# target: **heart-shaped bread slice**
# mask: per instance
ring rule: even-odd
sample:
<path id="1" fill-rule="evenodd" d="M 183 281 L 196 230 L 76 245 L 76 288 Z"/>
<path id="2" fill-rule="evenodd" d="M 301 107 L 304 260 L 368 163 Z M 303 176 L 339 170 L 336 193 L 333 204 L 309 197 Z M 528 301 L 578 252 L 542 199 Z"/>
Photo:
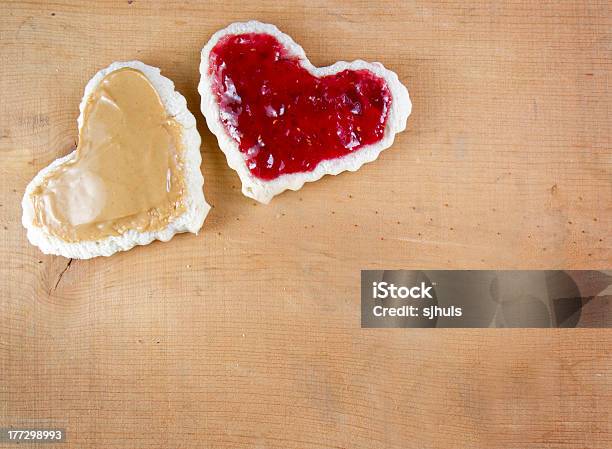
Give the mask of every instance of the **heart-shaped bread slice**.
<path id="1" fill-rule="evenodd" d="M 167 241 L 180 232 L 198 232 L 210 208 L 203 195 L 203 177 L 201 171 L 200 137 L 194 117 L 188 109 L 184 97 L 174 89 L 173 82 L 160 74 L 160 70 L 138 61 L 114 63 L 97 73 L 86 86 L 78 117 L 79 140 L 75 151 L 53 162 L 38 173 L 26 188 L 22 203 L 23 211 L 22 222 L 27 231 L 28 239 L 45 253 L 80 259 L 111 255 L 118 251 L 128 250 L 137 245 L 145 245 L 155 240 Z"/>
<path id="2" fill-rule="evenodd" d="M 327 67 L 317 68 L 310 63 L 301 47 L 273 25 L 252 21 L 244 23 L 235 23 L 214 34 L 201 52 L 200 81 L 201 108 L 210 129 L 214 133 L 230 167 L 237 171 L 242 183 L 242 193 L 265 204 L 286 189 L 299 190 L 305 182 L 315 181 L 327 174 L 335 175 L 346 170 L 355 171 L 367 162 L 373 161 L 381 151 L 392 145 L 396 133 L 404 130 L 411 111 L 411 103 L 407 89 L 399 81 L 397 75 L 380 64 L 361 61 L 339 62 Z"/>

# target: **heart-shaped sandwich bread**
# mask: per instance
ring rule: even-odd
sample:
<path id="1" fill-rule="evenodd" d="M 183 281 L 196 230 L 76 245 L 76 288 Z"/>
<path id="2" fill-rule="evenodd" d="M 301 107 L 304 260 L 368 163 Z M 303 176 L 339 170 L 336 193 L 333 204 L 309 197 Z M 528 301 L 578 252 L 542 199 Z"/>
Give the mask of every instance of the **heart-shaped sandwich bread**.
<path id="1" fill-rule="evenodd" d="M 22 221 L 30 241 L 45 253 L 83 259 L 99 256 L 109 256 L 116 252 L 147 244 L 156 239 L 168 242 L 178 232 L 198 232 L 210 208 L 203 196 L 203 177 L 200 170 L 200 139 L 194 117 L 187 108 L 185 98 L 174 90 L 174 83 L 160 74 L 160 70 L 137 61 L 113 64 L 97 73 L 86 86 L 78 120 L 79 140 L 75 151 L 53 162 L 37 174 L 27 187 L 22 201 L 23 213 Z"/>
<path id="2" fill-rule="evenodd" d="M 200 81 L 201 108 L 211 131 L 215 134 L 231 168 L 237 171 L 241 179 L 245 195 L 267 204 L 274 195 L 287 189 L 298 190 L 306 182 L 317 180 L 326 174 L 337 174 L 346 170 L 355 171 L 364 163 L 374 160 L 381 151 L 392 144 L 396 133 L 405 129 L 411 106 L 408 91 L 399 81 L 397 75 L 380 64 L 361 61 L 338 62 L 328 67 L 316 68 L 307 59 L 303 49 L 288 36 L 272 25 L 252 21 L 245 23 L 235 23 L 214 34 L 201 52 Z"/>

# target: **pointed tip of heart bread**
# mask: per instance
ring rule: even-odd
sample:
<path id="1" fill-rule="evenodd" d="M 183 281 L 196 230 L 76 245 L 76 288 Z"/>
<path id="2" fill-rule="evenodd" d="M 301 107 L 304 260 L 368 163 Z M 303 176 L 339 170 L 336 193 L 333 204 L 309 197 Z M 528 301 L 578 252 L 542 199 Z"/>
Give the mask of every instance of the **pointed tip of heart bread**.
<path id="1" fill-rule="evenodd" d="M 114 62 L 98 72 L 87 84 L 80 106 L 80 114 L 78 120 L 79 130 L 83 124 L 85 107 L 91 94 L 106 75 L 119 69 L 127 67 L 138 70 L 143 73 L 159 95 L 166 110 L 182 128 L 181 133 L 184 150 L 185 184 L 186 188 L 185 211 L 161 230 L 155 231 L 139 232 L 135 230 L 129 230 L 118 236 L 111 236 L 95 241 L 67 242 L 49 233 L 45 229 L 34 224 L 34 208 L 31 196 L 36 187 L 42 183 L 45 177 L 62 165 L 75 157 L 75 151 L 55 160 L 36 175 L 26 188 L 22 201 L 22 224 L 26 228 L 29 241 L 44 253 L 79 259 L 87 259 L 99 256 L 109 256 L 119 251 L 126 251 L 138 245 L 146 245 L 155 240 L 168 241 L 177 233 L 187 232 L 198 233 L 210 208 L 203 195 L 203 177 L 200 169 L 201 161 L 200 145 L 201 139 L 196 127 L 196 119 L 188 109 L 185 98 L 175 90 L 173 81 L 161 75 L 159 68 L 153 67 L 138 61 Z"/>
<path id="2" fill-rule="evenodd" d="M 273 197 L 287 190 L 299 190 L 307 182 L 316 181 L 326 175 L 336 175 L 345 171 L 356 171 L 364 164 L 375 160 L 382 151 L 392 145 L 396 134 L 405 130 L 408 118 L 413 107 L 407 89 L 400 81 L 396 73 L 385 68 L 383 64 L 376 62 L 372 63 L 359 60 L 350 62 L 340 61 L 325 67 L 315 67 L 308 59 L 302 47 L 288 35 L 280 31 L 275 25 L 253 21 L 233 23 L 213 35 L 201 51 L 200 78 L 198 89 L 201 96 L 201 109 L 209 128 L 217 138 L 220 148 L 226 156 L 228 165 L 238 173 L 242 183 L 242 194 L 265 204 L 269 203 Z M 383 138 L 374 144 L 366 145 L 354 152 L 339 158 L 321 161 L 312 171 L 285 174 L 271 180 L 263 180 L 253 175 L 247 167 L 242 153 L 236 141 L 229 136 L 220 119 L 220 110 L 212 88 L 212 79 L 209 73 L 209 60 L 211 52 L 219 40 L 225 36 L 244 33 L 263 33 L 272 35 L 286 48 L 289 54 L 298 58 L 302 67 L 315 76 L 331 75 L 346 70 L 359 70 L 366 69 L 385 80 L 393 98 Z"/>

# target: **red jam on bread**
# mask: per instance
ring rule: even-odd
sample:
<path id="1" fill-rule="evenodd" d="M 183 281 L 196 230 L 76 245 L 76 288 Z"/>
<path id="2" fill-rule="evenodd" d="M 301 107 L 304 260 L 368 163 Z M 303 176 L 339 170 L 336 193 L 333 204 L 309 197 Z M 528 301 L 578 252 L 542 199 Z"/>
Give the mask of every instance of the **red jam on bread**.
<path id="1" fill-rule="evenodd" d="M 272 180 L 284 174 L 312 171 L 321 161 L 340 158 L 383 139 L 392 98 L 384 79 L 367 70 L 347 70 L 318 78 L 302 67 L 300 59 L 291 55 L 275 37 L 263 32 L 223 36 L 210 53 L 209 65 L 213 91 L 219 104 L 221 121 L 229 135 L 237 142 L 251 173 L 259 179 Z"/>

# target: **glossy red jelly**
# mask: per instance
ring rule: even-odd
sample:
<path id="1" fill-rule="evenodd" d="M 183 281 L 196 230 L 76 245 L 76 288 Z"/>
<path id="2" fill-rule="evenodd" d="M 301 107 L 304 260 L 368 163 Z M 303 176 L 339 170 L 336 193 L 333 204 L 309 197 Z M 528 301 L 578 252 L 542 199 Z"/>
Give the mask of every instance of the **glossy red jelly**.
<path id="1" fill-rule="evenodd" d="M 251 33 L 223 37 L 210 53 L 210 71 L 213 89 L 220 107 L 220 118 L 229 135 L 237 141 L 252 174 L 261 179 L 270 180 L 283 174 L 312 171 L 321 161 L 341 157 L 382 139 L 392 99 L 385 80 L 366 70 L 348 70 L 320 78 L 314 76 L 301 66 L 298 58 L 288 55 L 286 50 L 276 38 L 268 34 Z"/>

